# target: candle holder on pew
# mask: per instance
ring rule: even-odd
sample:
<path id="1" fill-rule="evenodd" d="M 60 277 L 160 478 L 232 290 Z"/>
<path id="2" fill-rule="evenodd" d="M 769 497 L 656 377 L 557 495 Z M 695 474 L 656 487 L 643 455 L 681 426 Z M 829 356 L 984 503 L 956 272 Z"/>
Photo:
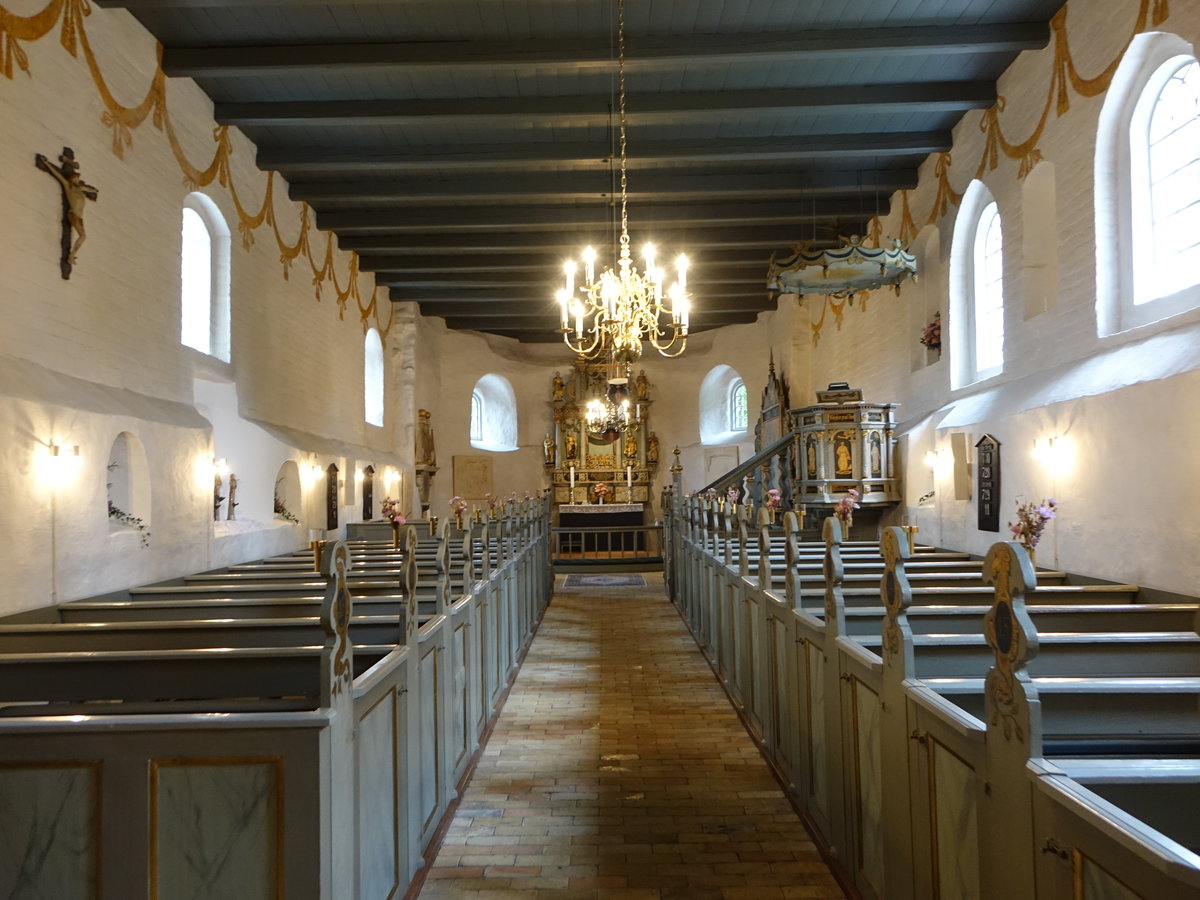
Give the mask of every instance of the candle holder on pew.
<path id="1" fill-rule="evenodd" d="M 905 531 L 907 537 L 909 554 L 911 555 L 915 553 L 915 534 L 919 532 L 919 526 L 914 524 L 913 525 L 905 524 L 900 527 Z"/>
<path id="2" fill-rule="evenodd" d="M 319 530 L 313 528 L 310 532 L 310 539 L 309 544 L 312 556 L 313 571 L 320 573 L 323 553 L 327 542 L 321 535 L 324 533 Z"/>

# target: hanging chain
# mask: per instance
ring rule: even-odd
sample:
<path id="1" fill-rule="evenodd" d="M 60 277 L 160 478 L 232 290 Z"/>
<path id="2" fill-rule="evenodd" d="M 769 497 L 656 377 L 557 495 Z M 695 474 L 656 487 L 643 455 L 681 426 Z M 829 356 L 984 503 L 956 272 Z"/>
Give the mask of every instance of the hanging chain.
<path id="1" fill-rule="evenodd" d="M 618 80 L 619 114 L 620 172 L 621 206 L 621 231 L 620 240 L 622 248 L 622 255 L 627 255 L 629 243 L 627 213 L 627 174 L 626 141 L 625 66 L 624 0 L 618 0 Z"/>

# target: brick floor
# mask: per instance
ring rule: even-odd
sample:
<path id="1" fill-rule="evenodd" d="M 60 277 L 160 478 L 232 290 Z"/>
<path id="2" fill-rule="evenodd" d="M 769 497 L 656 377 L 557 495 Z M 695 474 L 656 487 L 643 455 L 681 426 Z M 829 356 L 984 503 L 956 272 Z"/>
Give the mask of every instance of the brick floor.
<path id="1" fill-rule="evenodd" d="M 844 897 L 664 593 L 660 578 L 647 575 L 648 588 L 562 588 L 562 579 L 420 894 L 421 899 L 591 898 L 716 900 Z"/>

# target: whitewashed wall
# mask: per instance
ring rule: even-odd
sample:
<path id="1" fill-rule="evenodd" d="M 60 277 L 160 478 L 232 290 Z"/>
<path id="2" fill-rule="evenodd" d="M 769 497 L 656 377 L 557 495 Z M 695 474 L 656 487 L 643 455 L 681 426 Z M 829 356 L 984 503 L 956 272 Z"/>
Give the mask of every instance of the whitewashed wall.
<path id="1" fill-rule="evenodd" d="M 303 545 L 307 528 L 275 525 L 270 508 L 276 469 L 285 458 L 322 465 L 336 460 L 346 476 L 341 521 L 360 517 L 352 471 L 358 464 L 402 464 L 411 459 L 411 439 L 393 454 L 402 415 L 390 402 L 402 394 L 400 372 L 390 369 L 385 428 L 363 422 L 363 328 L 352 300 L 341 317 L 330 282 L 316 299 L 307 261 L 298 260 L 285 280 L 277 242 L 269 227 L 258 228 L 251 248 L 242 248 L 231 191 L 217 182 L 203 189 L 223 212 L 232 234 L 232 364 L 202 365 L 223 389 L 193 398 L 199 355 L 179 343 L 180 210 L 189 188 L 165 137 L 149 120 L 132 131 L 122 159 L 113 151 L 113 132 L 101 121 L 104 108 L 84 60 L 65 52 L 56 27 L 42 40 L 21 43 L 30 70 L 0 80 L 0 266 L 2 272 L 0 349 L 0 426 L 9 437 L 1 448 L 0 513 L 6 539 L 0 613 L 46 605 Z M 120 103 L 134 106 L 147 94 L 156 62 L 155 41 L 125 12 L 93 8 L 84 25 L 109 89 Z M 105 503 L 109 447 L 121 431 L 133 433 L 145 451 L 151 484 L 150 546 L 144 549 L 135 534 L 110 530 Z M 59 272 L 60 196 L 56 182 L 33 166 L 36 152 L 55 160 L 64 145 L 74 148 L 84 180 L 100 189 L 85 213 L 88 236 L 69 282 Z M 191 164 L 206 168 L 215 152 L 211 103 L 190 80 L 169 79 L 166 98 L 172 126 Z M 240 479 L 240 531 L 213 527 L 211 459 L 224 456 Z M 268 177 L 254 168 L 254 147 L 233 131 L 230 180 L 251 215 L 262 207 Z M 276 178 L 274 207 L 285 243 L 299 237 L 300 207 L 286 199 L 286 184 Z M 43 464 L 49 442 L 81 447 L 78 462 L 50 475 Z M 335 251 L 335 269 L 345 286 L 351 255 Z M 307 513 L 324 524 L 312 495 L 304 500 Z M 324 257 L 324 235 L 310 233 L 317 255 Z M 369 300 L 374 284 L 361 276 L 359 290 Z M 13 14 L 28 14 L 43 4 L 18 4 Z"/>

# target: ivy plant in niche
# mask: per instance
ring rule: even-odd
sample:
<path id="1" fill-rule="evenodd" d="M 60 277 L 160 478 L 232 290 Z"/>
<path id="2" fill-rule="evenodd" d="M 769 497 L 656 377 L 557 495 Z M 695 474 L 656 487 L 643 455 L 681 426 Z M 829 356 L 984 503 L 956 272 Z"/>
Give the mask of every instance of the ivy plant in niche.
<path id="1" fill-rule="evenodd" d="M 107 504 L 109 520 L 123 526 L 134 528 L 138 531 L 142 547 L 148 547 L 150 542 L 150 532 L 142 519 L 131 514 L 114 505 L 111 499 L 108 499 Z M 111 471 L 118 467 L 118 463 L 114 460 L 108 464 L 107 469 Z M 105 486 L 111 491 L 112 483 L 110 482 Z"/>
<path id="2" fill-rule="evenodd" d="M 275 483 L 274 502 L 274 513 L 275 517 L 297 525 L 301 524 L 298 517 L 288 509 L 279 494 L 279 487 L 284 478 L 280 477 Z"/>

